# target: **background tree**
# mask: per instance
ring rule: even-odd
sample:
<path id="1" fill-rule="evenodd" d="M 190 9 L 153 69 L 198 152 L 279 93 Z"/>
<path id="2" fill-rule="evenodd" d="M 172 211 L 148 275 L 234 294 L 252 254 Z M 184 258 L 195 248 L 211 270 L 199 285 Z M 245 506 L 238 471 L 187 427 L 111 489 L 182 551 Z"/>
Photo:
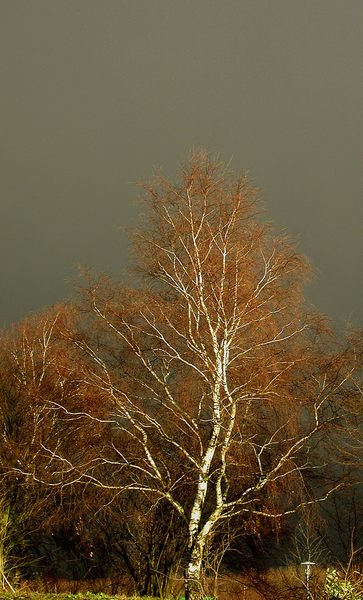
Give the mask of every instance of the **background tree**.
<path id="1" fill-rule="evenodd" d="M 50 483 L 48 474 L 52 459 L 46 448 L 51 446 L 55 452 L 62 452 L 83 458 L 90 454 L 89 435 L 86 443 L 88 428 L 83 425 L 80 432 L 77 422 L 68 422 L 58 419 L 52 407 L 54 401 L 61 402 L 70 409 L 75 410 L 82 390 L 81 365 L 73 360 L 72 349 L 65 338 L 64 331 L 68 330 L 73 318 L 73 309 L 65 306 L 58 306 L 21 322 L 3 335 L 0 348 L 0 482 L 0 571 L 4 587 L 10 587 L 16 578 L 27 577 L 44 572 L 60 576 L 74 578 L 85 575 L 90 568 L 89 552 L 86 548 L 87 535 L 80 544 L 79 535 L 86 513 L 99 509 L 99 504 L 95 502 L 95 489 L 79 494 L 70 486 L 44 486 L 43 481 Z M 97 440 L 97 430 L 92 427 L 92 441 Z M 68 477 L 64 469 L 61 477 L 65 485 Z M 63 539 L 67 534 L 67 549 Z M 37 477 L 33 476 L 36 464 Z"/>

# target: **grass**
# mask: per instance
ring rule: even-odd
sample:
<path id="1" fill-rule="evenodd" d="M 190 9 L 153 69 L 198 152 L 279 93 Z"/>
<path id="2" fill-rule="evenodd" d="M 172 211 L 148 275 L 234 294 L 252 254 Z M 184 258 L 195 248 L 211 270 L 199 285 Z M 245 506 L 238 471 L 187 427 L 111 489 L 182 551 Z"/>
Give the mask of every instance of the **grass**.
<path id="1" fill-rule="evenodd" d="M 306 600 L 305 574 L 301 566 L 290 566 L 282 568 L 274 568 L 262 573 L 251 571 L 243 576 L 239 575 L 226 574 L 220 577 L 218 588 L 218 600 Z M 112 585 L 112 580 L 97 580 L 90 582 L 81 582 L 59 581 L 55 583 L 57 587 L 47 588 L 41 588 L 46 582 L 39 581 L 29 582 L 14 593 L 0 591 L 0 600 L 158 600 L 150 597 L 139 598 L 133 594 L 126 582 L 118 582 L 118 586 Z M 310 590 L 315 600 L 325 597 L 323 593 L 326 570 L 315 566 L 310 582 Z M 363 576 L 361 575 L 359 581 L 354 581 L 359 598 L 363 600 Z M 213 581 L 205 583 L 205 596 L 212 596 Z M 174 589 L 173 599 L 180 598 L 183 594 L 183 589 Z M 117 590 L 124 593 L 110 593 Z"/>
<path id="2" fill-rule="evenodd" d="M 82 592 L 72 593 L 68 592 L 64 593 L 25 591 L 18 591 L 14 593 L 8 592 L 0 592 L 0 600 L 127 600 L 138 600 L 135 598 L 127 597 L 123 595 L 109 595 L 102 592 Z M 141 600 L 152 600 L 150 599 L 144 598 Z"/>

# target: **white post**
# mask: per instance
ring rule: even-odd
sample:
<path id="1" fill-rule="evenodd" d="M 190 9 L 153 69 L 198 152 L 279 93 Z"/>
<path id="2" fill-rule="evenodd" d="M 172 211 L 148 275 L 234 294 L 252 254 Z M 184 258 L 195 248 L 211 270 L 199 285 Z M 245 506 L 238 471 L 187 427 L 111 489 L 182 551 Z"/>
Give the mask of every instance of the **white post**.
<path id="1" fill-rule="evenodd" d="M 310 582 L 310 578 L 312 570 L 312 566 L 315 565 L 315 562 L 307 561 L 300 563 L 305 567 L 306 581 L 306 600 L 310 600 L 311 599 L 309 582 Z"/>

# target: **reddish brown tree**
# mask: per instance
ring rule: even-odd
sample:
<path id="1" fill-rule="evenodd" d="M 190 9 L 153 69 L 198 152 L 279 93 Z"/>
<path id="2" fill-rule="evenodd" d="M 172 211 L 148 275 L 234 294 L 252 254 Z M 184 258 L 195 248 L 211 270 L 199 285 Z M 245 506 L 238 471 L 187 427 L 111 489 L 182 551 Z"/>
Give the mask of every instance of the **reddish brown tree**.
<path id="1" fill-rule="evenodd" d="M 275 236 L 270 226 L 260 221 L 255 192 L 244 177 L 232 180 L 221 166 L 200 153 L 181 172 L 178 184 L 159 178 L 146 188 L 148 223 L 136 236 L 136 265 L 141 277 L 139 287 L 130 291 L 105 282 L 89 285 L 86 295 L 89 314 L 93 314 L 93 324 L 88 320 L 85 333 L 74 336 L 74 342 L 84 355 L 83 383 L 101 406 L 112 406 L 109 419 L 110 443 L 98 461 L 74 465 L 74 478 L 119 490 L 145 493 L 156 505 L 167 500 L 183 521 L 188 541 L 185 569 L 185 597 L 194 600 L 202 596 L 202 568 L 206 550 L 220 525 L 241 514 L 278 518 L 295 510 L 303 503 L 300 484 L 304 484 L 304 473 L 323 471 L 325 465 L 313 462 L 314 450 L 327 429 L 335 427 L 341 414 L 353 371 L 345 362 L 326 355 L 322 338 L 325 325 L 321 318 L 307 313 L 302 291 L 308 270 L 306 262 L 286 237 Z M 72 418 L 86 416 L 96 423 L 102 420 L 87 407 L 73 415 L 61 401 L 53 405 Z M 71 461 L 56 451 L 51 453 L 67 471 Z M 319 484 L 317 491 L 321 497 L 330 492 Z"/>
<path id="2" fill-rule="evenodd" d="M 89 492 L 79 495 L 68 483 L 67 473 L 65 468 L 58 478 L 64 486 L 52 485 L 44 486 L 43 482 L 54 483 L 54 479 L 49 474 L 54 459 L 47 449 L 52 447 L 52 452 L 71 455 L 84 462 L 92 453 L 89 431 L 85 423 L 80 430 L 77 422 L 59 419 L 53 407 L 60 402 L 74 412 L 79 405 L 82 389 L 82 366 L 79 360 L 75 361 L 73 346 L 68 343 L 64 335 L 71 327 L 75 313 L 70 306 L 57 306 L 43 313 L 29 318 L 4 333 L 0 345 L 0 424 L 1 428 L 0 447 L 0 521 L 2 525 L 0 537 L 0 572 L 4 587 L 10 587 L 15 575 L 29 576 L 33 573 L 41 572 L 46 563 L 50 565 L 50 557 L 38 552 L 37 541 L 42 541 L 43 550 L 53 539 L 54 532 L 67 531 L 69 535 L 79 530 L 90 505 L 96 510 L 100 507 Z M 97 428 L 92 426 L 92 444 L 97 440 Z"/>

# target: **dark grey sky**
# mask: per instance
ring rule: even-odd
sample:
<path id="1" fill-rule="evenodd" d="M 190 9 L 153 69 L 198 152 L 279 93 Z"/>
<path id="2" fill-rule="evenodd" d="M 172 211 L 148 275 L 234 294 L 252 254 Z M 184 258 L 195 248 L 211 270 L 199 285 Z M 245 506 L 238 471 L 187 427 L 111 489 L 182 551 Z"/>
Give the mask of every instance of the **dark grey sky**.
<path id="1" fill-rule="evenodd" d="M 135 213 L 136 182 L 149 177 L 154 167 L 162 166 L 171 176 L 193 147 L 203 146 L 227 161 L 231 158 L 234 171 L 247 169 L 263 191 L 265 203 L 273 220 L 299 240 L 301 250 L 310 257 L 317 277 L 308 294 L 314 304 L 337 322 L 350 318 L 358 326 L 363 324 L 362 262 L 363 248 L 363 1 L 357 0 L 0 0 L 0 130 L 0 282 L 0 324 L 5 325 L 67 296 L 77 262 L 119 276 L 127 261 L 126 244 L 119 226 L 131 223 Z"/>

